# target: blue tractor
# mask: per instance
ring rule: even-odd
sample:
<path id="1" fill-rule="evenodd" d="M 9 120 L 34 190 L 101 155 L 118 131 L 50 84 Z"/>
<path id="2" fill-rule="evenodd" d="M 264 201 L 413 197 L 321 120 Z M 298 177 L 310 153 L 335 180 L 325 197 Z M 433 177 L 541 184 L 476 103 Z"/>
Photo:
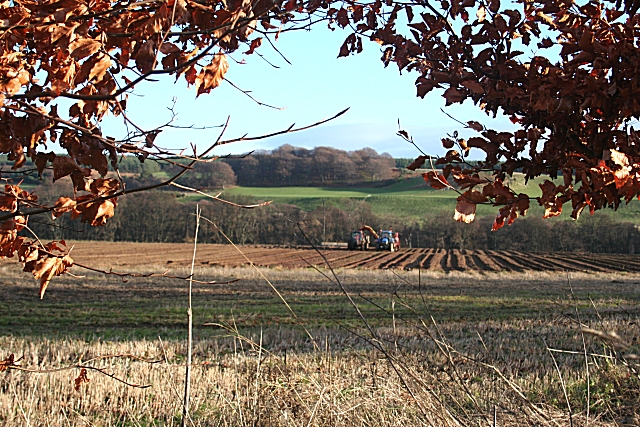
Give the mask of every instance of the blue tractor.
<path id="1" fill-rule="evenodd" d="M 394 252 L 400 249 L 400 241 L 398 233 L 391 230 L 381 230 L 375 242 L 375 247 L 377 251 L 384 250 L 389 250 L 390 252 Z"/>

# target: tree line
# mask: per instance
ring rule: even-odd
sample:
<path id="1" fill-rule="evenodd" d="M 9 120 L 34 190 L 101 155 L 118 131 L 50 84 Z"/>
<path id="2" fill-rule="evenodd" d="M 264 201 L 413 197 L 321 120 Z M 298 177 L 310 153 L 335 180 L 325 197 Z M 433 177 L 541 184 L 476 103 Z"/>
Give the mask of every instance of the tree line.
<path id="1" fill-rule="evenodd" d="M 230 165 L 238 178 L 237 185 L 266 187 L 275 186 L 326 186 L 377 182 L 396 178 L 399 174 L 396 165 L 396 161 L 387 153 L 380 154 L 370 148 L 353 151 L 346 151 L 328 147 L 317 147 L 313 149 L 300 148 L 289 145 L 284 145 L 272 151 L 258 151 L 245 158 L 231 158 L 222 160 Z"/>
<path id="2" fill-rule="evenodd" d="M 634 224 L 615 221 L 606 215 L 598 215 L 576 222 L 528 217 L 496 232 L 490 231 L 492 218 L 482 218 L 471 224 L 456 224 L 448 214 L 436 215 L 423 222 L 408 223 L 405 219 L 382 217 L 373 214 L 369 205 L 361 201 L 343 200 L 340 208 L 333 206 L 320 207 L 307 212 L 295 206 L 275 203 L 259 209 L 248 210 L 206 200 L 198 202 L 205 215 L 236 244 L 308 245 L 305 235 L 314 245 L 323 242 L 345 242 L 350 232 L 366 224 L 378 229 L 391 227 L 400 233 L 402 247 L 421 247 L 457 249 L 504 250 L 550 252 L 640 253 L 640 233 Z M 54 221 L 47 218 L 34 218 L 29 224 L 31 229 L 43 239 L 95 240 L 146 242 L 186 242 L 193 238 L 195 202 L 184 202 L 184 194 L 162 191 L 154 191 L 130 195 L 119 200 L 119 214 L 103 227 L 92 227 L 64 216 Z M 228 243 L 225 237 L 211 224 L 202 221 L 199 240 L 204 243 Z M 252 203 L 249 199 L 240 197 L 233 200 L 239 203 Z"/>
<path id="3" fill-rule="evenodd" d="M 353 151 L 348 151 L 327 147 L 319 147 L 308 149 L 284 145 L 274 150 L 260 150 L 245 156 L 197 162 L 180 180 L 181 184 L 199 189 L 225 189 L 235 185 L 258 187 L 283 186 L 330 186 L 366 184 L 394 179 L 400 175 L 399 168 L 404 168 L 410 159 L 395 159 L 386 153 L 380 154 L 370 148 Z M 175 158 L 172 163 L 154 161 L 150 158 L 141 160 L 135 156 L 119 156 L 117 166 L 128 188 L 136 188 L 159 182 L 179 172 L 181 167 L 175 163 L 186 163 L 183 159 Z M 33 161 L 27 160 L 25 166 L 35 171 L 26 177 L 24 183 L 30 185 L 40 184 Z M 10 170 L 12 162 L 8 160 L 6 155 L 1 155 L 0 166 L 4 174 Z"/>

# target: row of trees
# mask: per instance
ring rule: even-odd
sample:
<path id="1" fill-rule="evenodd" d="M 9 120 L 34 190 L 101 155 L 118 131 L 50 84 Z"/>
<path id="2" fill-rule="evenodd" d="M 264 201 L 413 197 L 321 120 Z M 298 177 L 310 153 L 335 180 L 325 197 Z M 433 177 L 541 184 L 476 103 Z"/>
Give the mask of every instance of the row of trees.
<path id="1" fill-rule="evenodd" d="M 403 220 L 379 217 L 373 214 L 369 205 L 360 201 L 346 201 L 342 209 L 330 206 L 306 212 L 294 206 L 275 204 L 252 210 L 239 209 L 225 204 L 202 201 L 203 215 L 215 222 L 235 243 L 247 244 L 300 245 L 307 244 L 298 227 L 315 243 L 326 241 L 345 241 L 349 233 L 366 223 L 377 229 L 391 227 L 400 232 L 403 247 L 429 247 L 451 249 L 507 250 L 548 252 L 565 251 L 579 251 L 599 253 L 640 253 L 640 233 L 632 223 L 615 222 L 606 215 L 590 217 L 578 222 L 568 221 L 547 221 L 534 217 L 526 218 L 496 232 L 491 231 L 491 218 L 483 218 L 471 224 L 452 224 L 451 215 L 444 214 L 433 217 L 424 222 L 408 224 Z M 118 202 L 124 209 L 103 227 L 92 227 L 64 216 L 53 221 L 41 217 L 29 226 L 43 239 L 67 239 L 154 242 L 186 242 L 192 237 L 194 203 L 184 203 L 176 193 L 156 191 L 131 195 Z M 226 239 L 212 226 L 203 221 L 200 233 L 201 242 L 227 243 Z M 250 200 L 237 199 L 240 204 Z"/>
<path id="2" fill-rule="evenodd" d="M 195 188 L 224 189 L 237 184 L 244 186 L 314 186 L 351 185 L 384 181 L 396 178 L 400 175 L 398 168 L 410 163 L 409 159 L 394 159 L 387 153 L 380 154 L 369 148 L 349 152 L 329 147 L 317 147 L 312 150 L 284 145 L 272 151 L 261 150 L 241 158 L 225 158 L 214 161 L 205 161 L 196 163 L 189 172 L 180 178 L 180 183 Z M 142 162 L 135 156 L 121 156 L 118 162 L 118 167 L 129 189 L 160 182 L 164 177 L 179 173 L 180 167 L 170 163 L 160 163 L 150 160 Z M 179 164 L 181 159 L 175 159 Z"/>
<path id="3" fill-rule="evenodd" d="M 380 154 L 370 148 L 363 149 L 349 152 L 329 147 L 317 147 L 310 150 L 289 145 L 284 145 L 272 151 L 259 151 L 246 158 L 240 159 L 224 159 L 232 167 L 238 178 L 238 184 L 244 186 L 294 186 L 351 184 L 381 181 L 392 179 L 398 176 L 395 160 L 387 153 Z"/>

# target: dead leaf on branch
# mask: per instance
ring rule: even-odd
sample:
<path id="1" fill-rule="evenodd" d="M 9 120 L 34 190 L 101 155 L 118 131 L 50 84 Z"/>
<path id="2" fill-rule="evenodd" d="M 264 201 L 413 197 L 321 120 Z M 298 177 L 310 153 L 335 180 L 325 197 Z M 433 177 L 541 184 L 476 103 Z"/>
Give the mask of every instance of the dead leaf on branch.
<path id="1" fill-rule="evenodd" d="M 260 37 L 259 37 L 251 41 L 249 50 L 248 50 L 244 53 L 247 55 L 253 54 L 255 50 L 256 49 L 261 46 L 262 42 L 262 38 Z"/>
<path id="2" fill-rule="evenodd" d="M 70 175 L 75 172 L 79 172 L 86 176 L 87 170 L 80 167 L 73 158 L 66 156 L 56 156 L 52 163 L 53 163 L 53 180 L 54 182 L 62 178 Z"/>
<path id="3" fill-rule="evenodd" d="M 90 70 L 88 78 L 89 81 L 102 81 L 107 71 L 111 66 L 112 63 L 110 57 L 105 54 L 101 54 L 98 58 L 93 64 Z"/>
<path id="4" fill-rule="evenodd" d="M 89 187 L 89 191 L 94 194 L 98 196 L 102 196 L 114 193 L 120 189 L 120 183 L 117 179 L 109 178 L 101 178 L 99 179 L 91 180 Z"/>
<path id="5" fill-rule="evenodd" d="M 135 57 L 136 67 L 141 73 L 148 73 L 153 69 L 156 58 L 154 41 L 148 40 L 142 44 L 137 53 Z"/>
<path id="6" fill-rule="evenodd" d="M 73 266 L 74 261 L 68 254 L 62 257 L 50 256 L 46 256 L 35 262 L 32 269 L 26 271 L 31 271 L 35 279 L 40 281 L 40 298 L 42 299 L 49 283 L 53 277 L 58 276 L 68 271 L 69 267 Z"/>
<path id="7" fill-rule="evenodd" d="M 434 171 L 430 171 L 422 175 L 426 183 L 430 186 L 435 189 L 441 189 L 452 188 L 451 186 L 444 176 L 444 175 L 438 173 Z"/>
<path id="8" fill-rule="evenodd" d="M 461 86 L 465 87 L 473 92 L 477 94 L 484 94 L 485 90 L 483 86 L 479 82 L 471 80 L 461 82 Z M 451 101 L 454 102 L 458 102 L 456 101 Z"/>
<path id="9" fill-rule="evenodd" d="M 484 130 L 484 126 L 480 123 L 476 121 L 468 121 L 467 124 L 468 127 L 479 132 L 480 132 Z"/>
<path id="10" fill-rule="evenodd" d="M 88 223 L 93 226 L 102 226 L 106 224 L 107 220 L 115 215 L 115 208 L 117 205 L 117 198 L 113 198 L 108 200 L 94 201 L 89 201 L 97 198 L 91 194 L 86 196 L 82 196 L 76 199 L 76 205 L 71 213 L 71 219 L 81 218 L 82 222 Z"/>
<path id="11" fill-rule="evenodd" d="M 478 191 L 474 190 L 469 190 L 458 196 L 454 216 L 454 220 L 466 223 L 471 223 L 475 219 L 476 207 L 478 203 L 484 203 L 488 201 L 488 198 Z"/>
<path id="12" fill-rule="evenodd" d="M 90 195 L 85 195 L 74 199 L 67 197 L 60 197 L 56 202 L 52 214 L 52 218 L 55 219 L 63 215 L 64 213 L 71 212 L 71 219 L 81 218 L 82 222 L 88 223 L 93 226 L 102 226 L 106 224 L 107 220 L 115 215 L 115 209 L 117 205 L 117 198 L 104 200 L 100 200 L 100 196 Z"/>
<path id="13" fill-rule="evenodd" d="M 76 38 L 69 46 L 69 50 L 71 55 L 74 59 L 79 60 L 90 56 L 99 51 L 103 45 L 100 41 L 90 38 Z"/>
<path id="14" fill-rule="evenodd" d="M 411 164 L 406 167 L 409 170 L 415 171 L 415 170 L 420 168 L 424 165 L 425 161 L 429 159 L 431 157 L 427 156 L 420 156 L 414 160 Z"/>
<path id="15" fill-rule="evenodd" d="M 60 197 L 55 203 L 52 212 L 52 219 L 56 220 L 55 219 L 61 216 L 65 213 L 74 210 L 77 203 L 74 199 L 67 197 Z"/>
<path id="16" fill-rule="evenodd" d="M 195 84 L 197 87 L 197 97 L 204 93 L 210 93 L 211 90 L 219 86 L 223 80 L 226 73 L 229 67 L 225 54 L 219 53 L 221 54 L 216 54 L 210 64 L 202 68 L 201 72 L 197 76 L 195 80 Z"/>
<path id="17" fill-rule="evenodd" d="M 87 372 L 86 368 L 82 368 L 79 375 L 74 381 L 75 385 L 74 386 L 75 391 L 79 391 L 82 384 L 88 383 L 90 381 L 88 377 L 87 376 Z"/>
<path id="18" fill-rule="evenodd" d="M 454 103 L 462 103 L 467 97 L 468 96 L 464 94 L 459 91 L 455 88 L 451 87 L 445 91 L 443 95 L 446 101 L 446 106 L 450 105 Z"/>
<path id="19" fill-rule="evenodd" d="M 11 354 L 3 360 L 0 361 L 0 372 L 6 371 L 8 369 L 14 366 L 18 366 L 16 363 L 14 354 Z"/>
<path id="20" fill-rule="evenodd" d="M 18 259 L 21 263 L 25 264 L 37 261 L 40 255 L 39 250 L 39 246 L 34 243 L 29 244 L 21 244 L 17 251 Z"/>
<path id="21" fill-rule="evenodd" d="M 15 190 L 17 187 L 9 185 L 5 185 L 5 189 L 4 193 L 0 198 L 0 211 L 16 212 L 18 205 L 18 191 Z"/>

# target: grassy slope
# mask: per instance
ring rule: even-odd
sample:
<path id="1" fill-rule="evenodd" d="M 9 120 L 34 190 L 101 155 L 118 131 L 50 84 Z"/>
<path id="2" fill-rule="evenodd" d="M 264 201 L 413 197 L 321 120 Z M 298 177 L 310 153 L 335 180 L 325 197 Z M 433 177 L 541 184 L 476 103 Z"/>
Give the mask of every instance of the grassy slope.
<path id="1" fill-rule="evenodd" d="M 451 190 L 434 190 L 426 186 L 421 177 L 404 179 L 386 187 L 371 188 L 346 187 L 342 188 L 320 187 L 236 187 L 225 191 L 224 195 L 245 196 L 258 200 L 272 200 L 277 203 L 292 204 L 308 211 L 323 206 L 334 206 L 345 208 L 348 201 L 359 201 L 369 204 L 376 215 L 401 217 L 407 220 L 421 220 L 438 215 L 449 215 L 453 213 L 458 194 Z M 508 182 L 513 190 L 535 197 L 539 195 L 539 186 L 546 178 L 537 178 L 525 184 L 523 177 L 517 175 Z M 640 203 L 633 202 L 629 205 L 622 206 L 614 216 L 617 220 L 640 223 Z M 492 216 L 497 213 L 497 208 L 489 206 L 478 206 L 477 217 Z M 533 200 L 529 216 L 542 216 L 544 210 Z M 611 215 L 613 211 L 607 210 L 596 214 L 603 215 Z M 564 214 L 561 219 L 569 219 L 568 214 Z M 193 201 L 200 197 L 187 197 Z"/>

